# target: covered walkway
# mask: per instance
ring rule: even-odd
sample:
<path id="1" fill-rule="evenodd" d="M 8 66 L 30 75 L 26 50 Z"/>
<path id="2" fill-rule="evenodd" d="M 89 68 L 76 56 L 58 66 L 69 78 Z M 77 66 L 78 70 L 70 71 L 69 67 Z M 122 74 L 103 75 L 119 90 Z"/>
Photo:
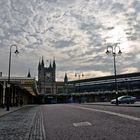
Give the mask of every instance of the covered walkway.
<path id="1" fill-rule="evenodd" d="M 7 83 L 7 79 L 9 78 L 5 77 L 0 77 L 0 106 L 3 107 L 4 107 L 7 101 L 8 100 L 9 100 L 10 106 L 17 106 L 21 104 L 21 103 L 23 104 L 27 104 L 34 103 L 34 97 L 38 95 L 37 85 L 36 82 L 35 78 L 21 77 L 11 77 L 10 82 L 10 87 L 8 87 Z"/>

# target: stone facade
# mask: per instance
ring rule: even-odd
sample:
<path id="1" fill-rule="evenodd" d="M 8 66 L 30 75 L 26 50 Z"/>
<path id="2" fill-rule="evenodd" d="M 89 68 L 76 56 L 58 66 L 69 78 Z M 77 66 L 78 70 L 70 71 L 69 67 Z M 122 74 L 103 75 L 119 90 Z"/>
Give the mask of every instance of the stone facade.
<path id="1" fill-rule="evenodd" d="M 43 57 L 41 62 L 39 62 L 38 69 L 38 88 L 40 93 L 43 94 L 55 94 L 56 92 L 55 88 L 56 86 L 56 66 L 55 61 L 54 59 L 52 65 L 50 61 L 50 65 L 47 67 L 45 67 Z"/>
<path id="2" fill-rule="evenodd" d="M 39 62 L 38 69 L 38 89 L 40 94 L 53 95 L 57 94 L 61 94 L 66 93 L 66 88 L 65 86 L 68 80 L 67 75 L 68 74 L 65 74 L 64 81 L 56 81 L 56 63 L 54 59 L 52 63 L 51 64 L 51 60 L 49 65 L 48 67 L 44 65 L 44 62 L 43 57 L 41 62 Z"/>

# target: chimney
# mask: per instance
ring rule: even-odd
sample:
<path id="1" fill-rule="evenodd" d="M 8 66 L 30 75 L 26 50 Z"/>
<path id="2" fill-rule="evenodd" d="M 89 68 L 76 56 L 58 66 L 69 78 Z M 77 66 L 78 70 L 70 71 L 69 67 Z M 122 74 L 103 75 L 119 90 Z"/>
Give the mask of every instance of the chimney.
<path id="1" fill-rule="evenodd" d="M 0 72 L 0 77 L 2 77 L 2 72 Z"/>

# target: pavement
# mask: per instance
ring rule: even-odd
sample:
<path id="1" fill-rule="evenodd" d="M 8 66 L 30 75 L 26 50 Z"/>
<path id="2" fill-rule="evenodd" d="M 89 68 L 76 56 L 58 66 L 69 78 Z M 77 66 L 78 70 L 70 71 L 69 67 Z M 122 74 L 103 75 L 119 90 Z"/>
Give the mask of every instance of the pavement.
<path id="1" fill-rule="evenodd" d="M 6 108 L 0 108 L 0 140 L 45 140 L 45 137 L 43 132 L 42 134 L 44 127 L 43 129 L 42 117 L 40 114 L 40 106 L 38 105 L 26 105 L 22 107 L 12 107 L 11 106 L 10 111 L 6 111 Z"/>
<path id="2" fill-rule="evenodd" d="M 0 108 L 0 117 L 4 116 L 4 115 L 8 114 L 14 111 L 16 111 L 22 108 L 22 107 L 10 107 L 10 110 L 9 111 L 6 111 L 6 108 Z M 24 107 L 24 106 L 23 106 Z"/>

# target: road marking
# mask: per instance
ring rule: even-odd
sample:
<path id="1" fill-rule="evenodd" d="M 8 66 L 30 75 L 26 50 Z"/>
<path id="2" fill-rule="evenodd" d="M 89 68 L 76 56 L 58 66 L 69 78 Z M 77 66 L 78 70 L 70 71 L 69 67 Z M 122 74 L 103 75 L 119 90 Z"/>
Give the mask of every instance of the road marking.
<path id="1" fill-rule="evenodd" d="M 46 135 L 45 130 L 44 123 L 43 119 L 44 121 L 43 116 L 43 112 L 41 111 L 41 107 L 39 108 L 40 110 L 41 122 L 42 128 L 42 132 L 43 138 L 41 139 L 46 140 Z"/>
<path id="2" fill-rule="evenodd" d="M 101 110 L 89 108 L 78 106 L 73 106 L 72 104 L 73 107 L 82 109 L 87 110 L 93 111 L 100 112 L 112 115 L 117 116 L 128 119 L 138 121 L 140 121 L 140 118 L 128 115 L 118 113 L 109 111 Z"/>
<path id="3" fill-rule="evenodd" d="M 93 125 L 89 122 L 79 122 L 77 123 L 73 123 L 73 126 L 77 127 L 80 126 L 89 126 Z"/>

